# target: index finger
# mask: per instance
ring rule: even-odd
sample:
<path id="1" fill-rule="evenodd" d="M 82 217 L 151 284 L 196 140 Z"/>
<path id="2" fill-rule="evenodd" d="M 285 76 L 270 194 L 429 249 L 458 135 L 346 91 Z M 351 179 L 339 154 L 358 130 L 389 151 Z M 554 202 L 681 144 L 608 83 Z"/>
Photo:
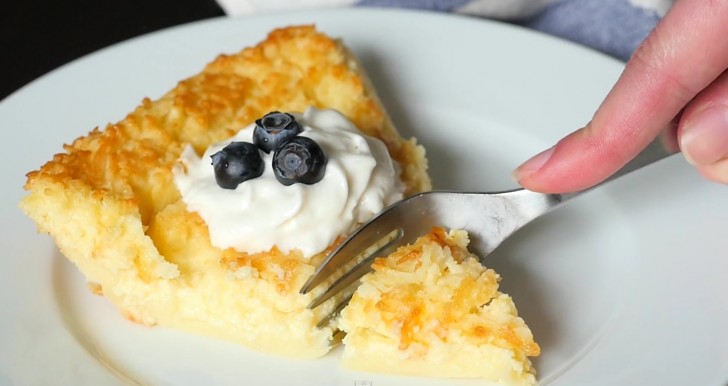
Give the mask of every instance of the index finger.
<path id="1" fill-rule="evenodd" d="M 624 165 L 651 142 L 695 95 L 717 78 L 728 66 L 728 1 L 682 0 L 677 2 L 655 29 L 635 52 L 619 79 L 587 126 L 567 136 L 556 145 L 533 158 L 516 169 L 515 174 L 520 184 L 528 189 L 546 192 L 565 192 L 583 189 L 602 181 Z"/>

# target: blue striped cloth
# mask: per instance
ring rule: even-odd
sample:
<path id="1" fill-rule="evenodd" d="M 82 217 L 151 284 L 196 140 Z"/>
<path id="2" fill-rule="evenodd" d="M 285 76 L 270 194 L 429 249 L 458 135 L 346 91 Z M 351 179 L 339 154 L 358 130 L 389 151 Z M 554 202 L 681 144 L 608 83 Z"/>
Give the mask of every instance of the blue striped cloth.
<path id="1" fill-rule="evenodd" d="M 674 0 L 309 0 L 305 1 L 285 0 L 217 0 L 228 15 L 234 16 L 238 15 L 275 12 L 284 10 L 339 6 L 360 6 L 393 7 L 423 9 L 464 14 L 507 21 L 573 41 L 595 49 L 622 60 L 627 60 L 635 49 L 655 26 L 672 4 Z"/>

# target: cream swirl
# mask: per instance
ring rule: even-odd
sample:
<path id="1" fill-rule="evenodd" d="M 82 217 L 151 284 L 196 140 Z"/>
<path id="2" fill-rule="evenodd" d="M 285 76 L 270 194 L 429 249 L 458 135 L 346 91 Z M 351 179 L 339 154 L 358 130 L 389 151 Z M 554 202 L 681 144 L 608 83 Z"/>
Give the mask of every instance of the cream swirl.
<path id="1" fill-rule="evenodd" d="M 307 258 L 317 254 L 333 243 L 338 236 L 348 233 L 358 224 L 367 220 L 387 206 L 402 198 L 405 187 L 399 177 L 399 167 L 390 157 L 386 146 L 379 140 L 362 134 L 355 125 L 335 110 L 309 108 L 302 114 L 294 114 L 304 130 L 299 135 L 315 139 L 328 157 L 325 174 L 322 180 L 312 185 L 298 184 L 284 186 L 276 180 L 271 165 L 273 153 L 267 154 L 260 151 L 266 169 L 260 177 L 245 181 L 233 190 L 220 188 L 216 182 L 213 168 L 209 157 L 233 141 L 251 142 L 255 124 L 245 128 L 228 140 L 211 145 L 200 158 L 190 146 L 186 147 L 173 171 L 175 183 L 188 209 L 198 213 L 207 224 L 212 244 L 223 249 L 231 247 L 242 252 L 255 253 L 269 250 L 275 246 L 285 253 L 298 248 Z"/>

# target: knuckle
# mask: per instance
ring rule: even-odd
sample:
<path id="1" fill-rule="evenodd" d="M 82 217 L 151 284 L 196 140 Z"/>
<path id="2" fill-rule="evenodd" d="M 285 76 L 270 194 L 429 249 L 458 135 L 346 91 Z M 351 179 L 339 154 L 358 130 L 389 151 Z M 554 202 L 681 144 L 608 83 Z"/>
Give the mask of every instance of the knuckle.
<path id="1" fill-rule="evenodd" d="M 678 48 L 679 42 L 665 37 L 664 29 L 658 26 L 643 42 L 635 51 L 630 61 L 634 66 L 639 67 L 647 77 L 652 78 L 654 84 L 658 84 L 662 85 L 662 89 L 670 93 L 672 98 L 687 101 L 693 98 L 700 90 L 700 89 L 686 82 L 684 74 L 684 67 L 679 64 L 683 61 L 679 57 Z"/>

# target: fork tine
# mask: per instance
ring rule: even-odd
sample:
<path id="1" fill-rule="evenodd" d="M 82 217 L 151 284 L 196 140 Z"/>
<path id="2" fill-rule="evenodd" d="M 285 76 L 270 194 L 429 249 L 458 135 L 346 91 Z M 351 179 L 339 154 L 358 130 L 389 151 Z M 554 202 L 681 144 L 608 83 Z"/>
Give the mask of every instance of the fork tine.
<path id="1" fill-rule="evenodd" d="M 313 300 L 307 307 L 310 309 L 314 308 L 323 303 L 340 291 L 347 287 L 370 271 L 373 259 L 379 256 L 386 255 L 395 250 L 403 244 L 402 239 L 403 233 L 401 229 L 396 229 L 397 233 L 394 238 L 362 260 L 336 280 L 328 289 Z"/>
<path id="2" fill-rule="evenodd" d="M 395 215 L 396 209 L 386 210 L 352 234 L 340 245 L 332 252 L 325 259 L 316 269 L 314 273 L 301 288 L 300 293 L 306 294 L 329 277 L 347 262 L 359 255 L 369 247 L 388 235 L 395 229 L 395 224 L 385 221 Z"/>
<path id="3" fill-rule="evenodd" d="M 336 330 L 332 335 L 331 346 L 336 346 L 341 343 L 346 334 L 344 331 L 340 330 Z"/>

